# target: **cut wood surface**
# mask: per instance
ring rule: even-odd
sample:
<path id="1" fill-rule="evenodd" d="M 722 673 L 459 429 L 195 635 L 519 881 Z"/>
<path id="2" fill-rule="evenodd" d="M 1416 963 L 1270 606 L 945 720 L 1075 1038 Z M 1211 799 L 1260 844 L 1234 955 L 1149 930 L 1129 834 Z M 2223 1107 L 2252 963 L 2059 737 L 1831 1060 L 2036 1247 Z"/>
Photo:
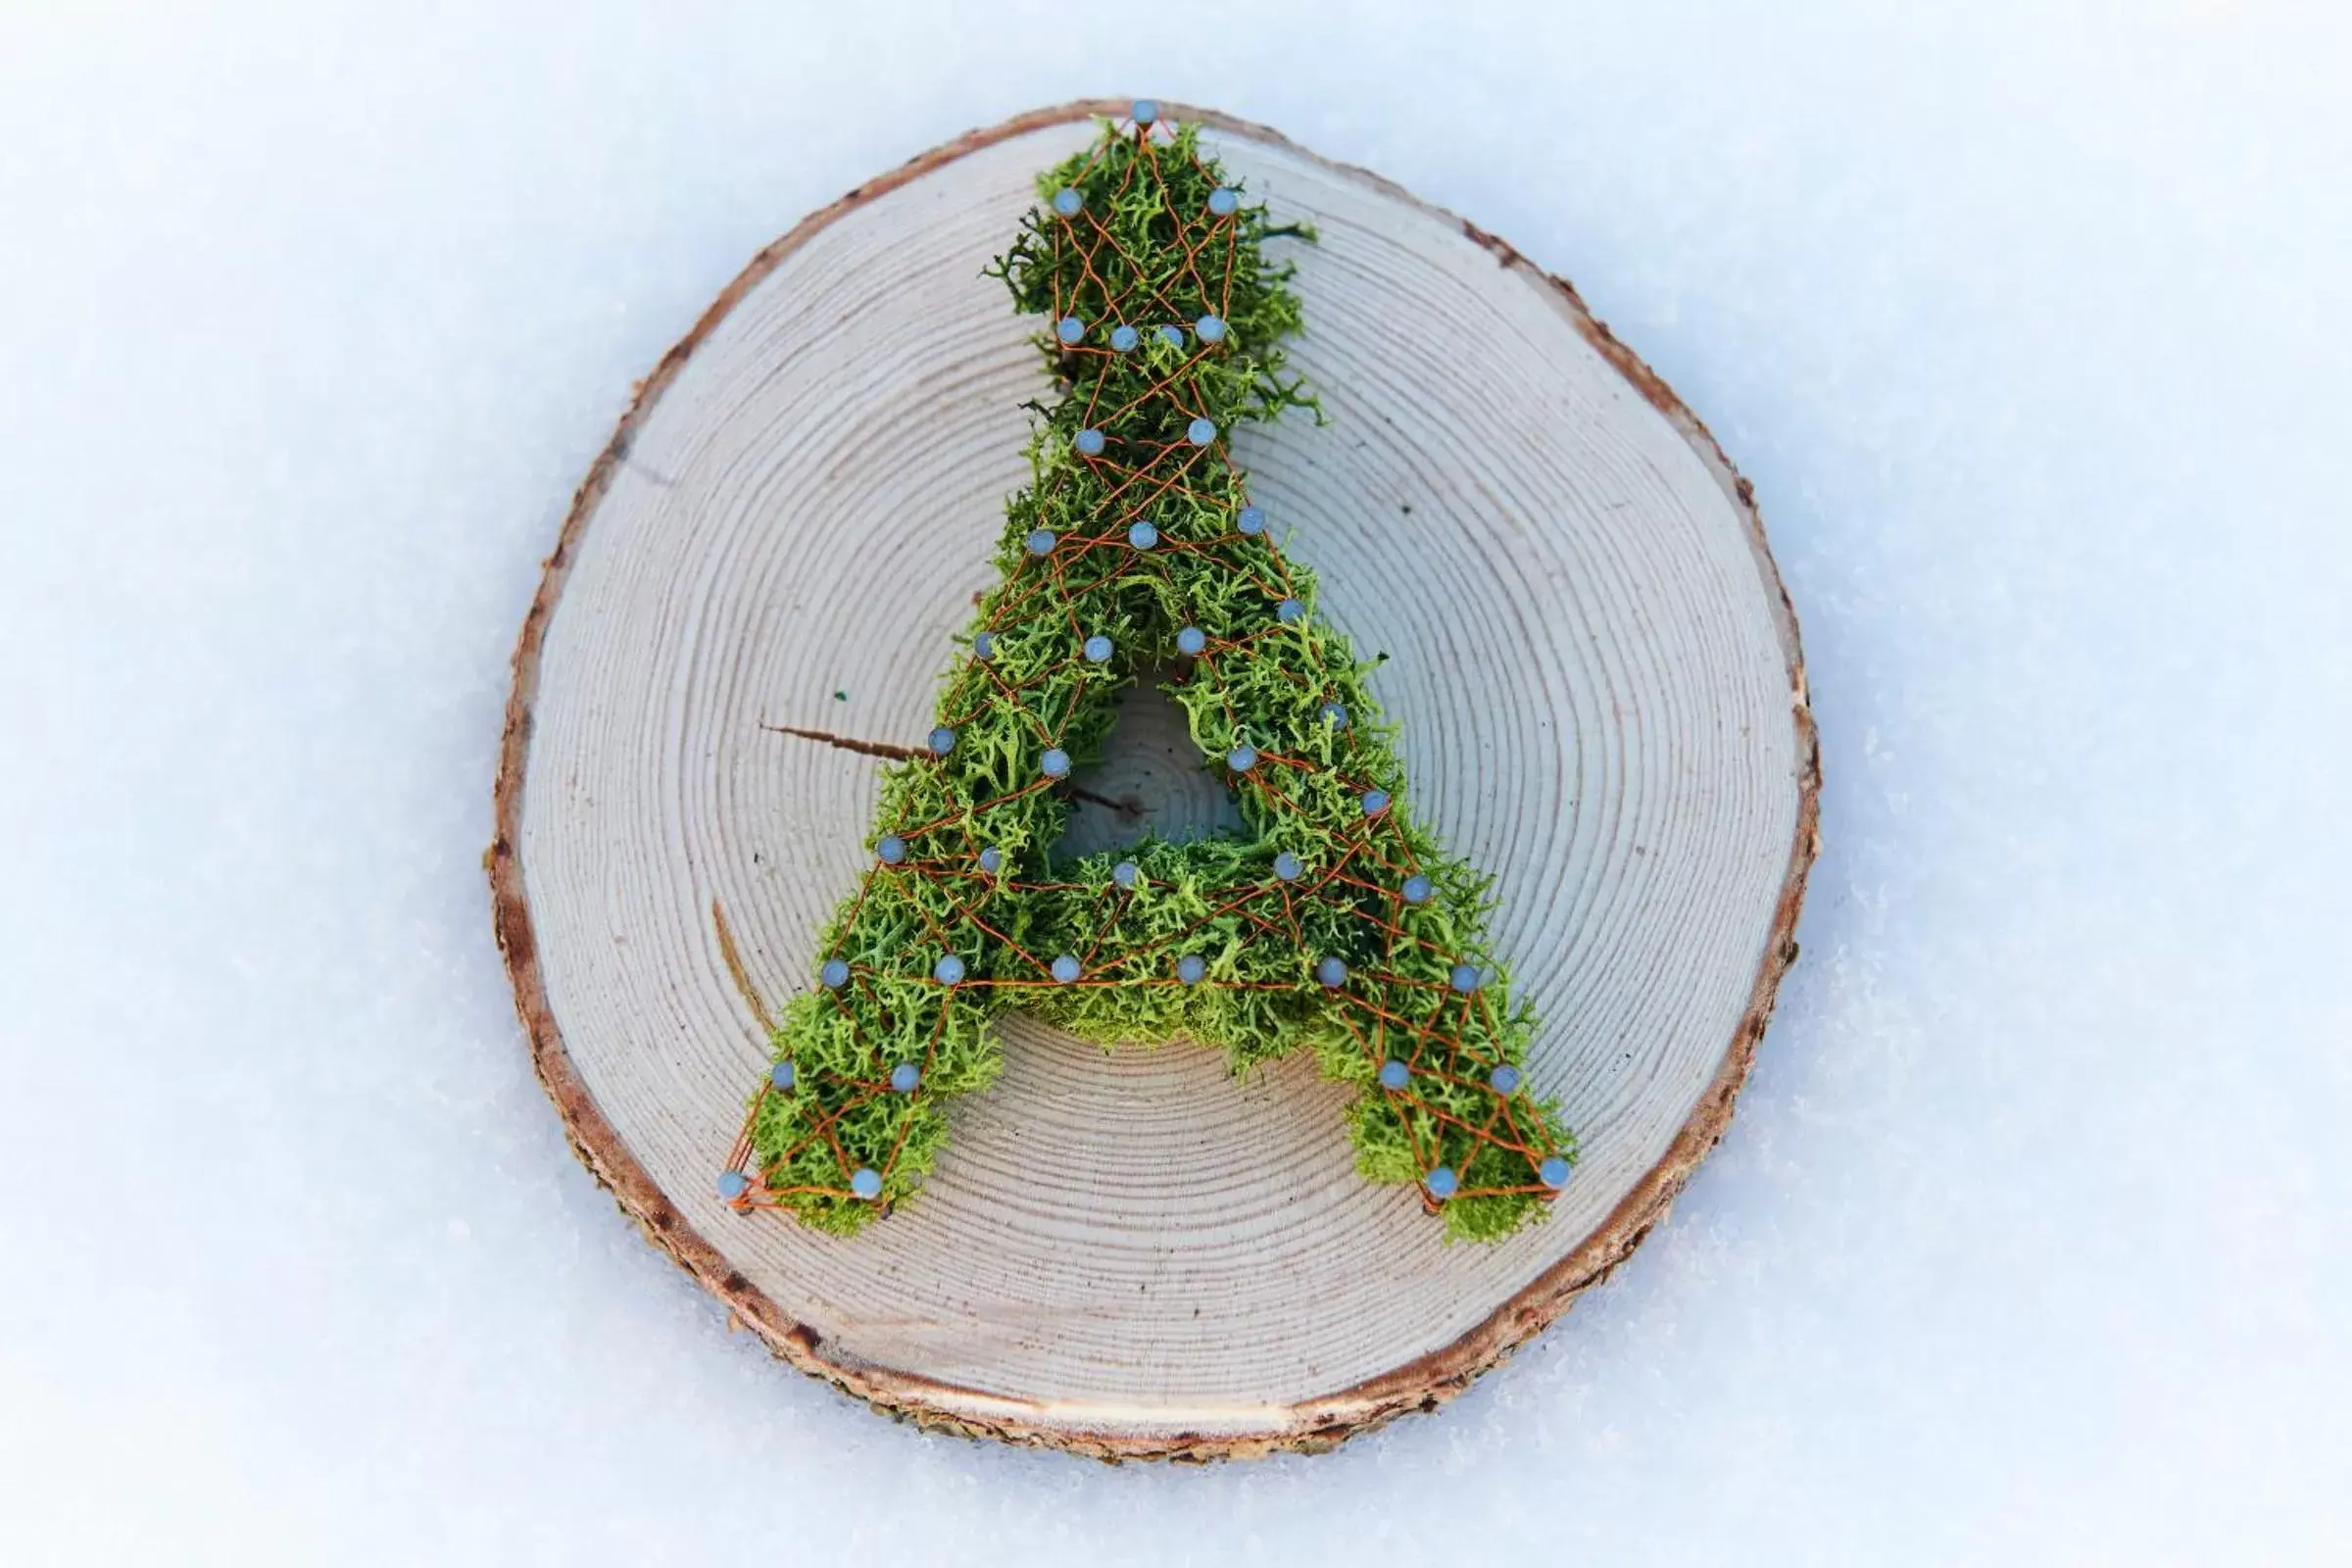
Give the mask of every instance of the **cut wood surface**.
<path id="1" fill-rule="evenodd" d="M 1169 104 L 1276 218 L 1311 220 L 1321 243 L 1270 242 L 1298 262 L 1307 325 L 1292 354 L 1330 416 L 1242 429 L 1233 448 L 1276 532 L 1321 575 L 1326 613 L 1369 659 L 1424 820 L 1496 882 L 1493 938 L 1543 1022 L 1529 1076 L 1580 1135 L 1583 1157 L 1548 1220 L 1498 1246 L 1446 1245 L 1412 1190 L 1361 1182 L 1341 1122 L 1346 1096 L 1301 1056 L 1242 1080 L 1189 1042 L 1105 1054 L 1014 1016 L 1000 1085 L 955 1105 L 951 1146 L 916 1199 L 853 1240 L 820 1237 L 775 1212 L 731 1212 L 712 1186 L 770 1053 L 711 911 L 721 909 L 746 979 L 771 1003 L 813 982 L 818 929 L 863 869 L 882 752 L 918 745 L 1024 466 L 1025 402 L 1048 394 L 1031 332 L 982 268 L 1009 243 L 1038 172 L 1085 143 L 1104 102 L 1043 111 L 941 148 L 817 214 L 761 253 L 650 378 L 581 489 L 517 647 L 491 859 L 498 922 L 537 1066 L 584 1159 L 654 1238 L 794 1364 L 916 1420 L 1106 1456 L 1215 1456 L 1322 1446 L 1457 1392 L 1628 1254 L 1724 1130 L 1784 973 L 1815 835 L 1817 761 L 1795 628 L 1746 488 L 1702 427 L 1575 297 L 1500 242 L 1365 173 L 1320 161 L 1262 128 Z M 1088 847 L 1230 818 L 1164 699 L 1138 691 L 1071 830 Z"/>

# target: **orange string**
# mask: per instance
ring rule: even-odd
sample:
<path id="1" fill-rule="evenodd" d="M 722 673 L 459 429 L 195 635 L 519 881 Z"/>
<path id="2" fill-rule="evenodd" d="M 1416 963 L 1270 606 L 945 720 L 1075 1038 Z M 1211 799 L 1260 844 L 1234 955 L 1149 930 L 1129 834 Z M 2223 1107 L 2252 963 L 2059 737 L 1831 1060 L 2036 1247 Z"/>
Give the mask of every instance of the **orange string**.
<path id="1" fill-rule="evenodd" d="M 1544 1155 L 1519 1127 L 1511 1097 L 1491 1088 L 1492 1062 L 1467 1048 L 1463 1032 L 1474 1004 L 1481 1007 L 1492 1035 L 1502 1034 L 1486 998 L 1381 967 L 1361 971 L 1390 995 L 1434 992 L 1428 1016 L 1418 1022 L 1358 992 L 1335 988 L 1330 998 L 1375 1073 L 1390 1056 L 1392 1029 L 1409 1039 L 1408 1088 L 1381 1091 L 1420 1113 L 1401 1117 L 1419 1168 L 1428 1172 L 1437 1152 L 1423 1148 L 1421 1125 L 1452 1126 L 1478 1143 L 1513 1151 L 1533 1164 Z M 1130 949 L 1125 965 L 1150 958 L 1226 916 L 1237 915 L 1261 932 L 1301 940 L 1299 907 L 1343 887 L 1374 898 L 1351 900 L 1354 914 L 1381 933 L 1383 959 L 1393 965 L 1400 943 L 1424 947 L 1391 912 L 1402 900 L 1395 887 L 1348 873 L 1351 861 L 1369 864 L 1379 873 L 1418 873 L 1410 842 L 1393 807 L 1347 840 L 1340 859 L 1302 887 L 1276 878 L 1244 889 L 1183 929 Z M 1141 465 L 1112 462 L 1109 452 L 1080 461 L 1110 475 L 1102 506 L 1130 523 L 1172 493 L 1203 507 L 1229 504 L 1183 482 L 1202 461 L 1223 462 L 1230 478 L 1238 478 L 1221 428 L 1218 441 L 1200 448 L 1182 443 L 1120 442 L 1120 451 L 1142 450 Z M 880 876 L 917 876 L 931 883 L 961 918 L 1023 958 L 1040 979 L 968 978 L 956 984 L 1002 994 L 1122 986 L 1180 987 L 1179 978 L 1133 975 L 1055 982 L 1046 961 L 989 924 L 947 879 L 972 874 L 958 862 L 911 858 L 896 865 L 872 862 L 841 927 L 849 928 Z M 1075 601 L 1115 578 L 1111 575 L 1072 590 L 1066 573 L 1095 550 L 1126 548 L 1123 531 L 1104 536 L 1060 539 L 1047 558 L 1025 557 L 984 630 L 994 633 L 1021 619 L 1021 611 L 1048 595 L 1057 603 L 1075 639 L 1085 640 Z M 1186 277 L 1200 300 L 1215 296 L 1220 318 L 1229 312 L 1239 252 L 1237 209 L 1188 241 L 1184 216 L 1171 212 Z M 1116 297 L 1097 264 L 1107 250 L 1141 279 L 1143 272 L 1091 208 L 1053 226 L 1056 253 L 1081 239 L 1081 220 L 1094 238 L 1070 259 L 1107 304 L 1108 315 L 1089 328 L 1138 320 L 1137 299 Z M 1086 425 L 1098 429 L 1146 410 L 1154 398 L 1166 400 L 1187 416 L 1205 416 L 1179 397 L 1188 373 L 1221 347 L 1202 343 L 1198 352 L 1119 408 L 1102 411 L 1102 380 L 1088 380 Z M 1260 751 L 1259 763 L 1235 782 L 1296 812 L 1298 804 L 1277 782 L 1273 769 L 1335 773 L 1352 789 L 1369 776 L 1345 766 Z M 1195 678 L 1214 681 L 1231 726 L 1240 726 L 1216 656 L 1251 657 L 1255 643 L 1285 632 L 1298 632 L 1316 651 L 1312 624 L 1277 626 L 1213 642 L 1194 661 Z M 980 661 L 996 691 L 1048 747 L 1073 718 L 1083 686 L 1072 687 L 1072 710 L 1054 726 L 1024 703 L 1023 693 L 1069 668 L 1075 660 L 1063 660 L 1015 686 L 991 663 Z M 810 1128 L 767 1168 L 783 1166 L 819 1138 L 830 1145 L 840 1171 L 854 1168 L 834 1130 L 844 1116 L 891 1091 L 886 1083 L 857 1083 L 854 1095 L 827 1112 L 818 1107 Z M 1492 1101 L 1484 1126 L 1470 1122 L 1411 1090 L 1411 1083 L 1424 1079 L 1489 1089 Z M 818 1185 L 771 1186 L 757 1172 L 752 1186 L 733 1207 L 780 1207 L 782 1199 L 803 1195 L 854 1198 L 849 1188 Z M 959 826 L 970 832 L 977 812 L 1054 786 L 1054 780 L 1043 779 L 899 835 L 906 840 Z M 1164 196 L 1167 179 L 1151 127 L 1135 126 L 1144 159 L 1130 161 L 1111 202 L 1126 194 L 1144 164 Z M 1257 536 L 1275 581 L 1239 568 L 1269 597 L 1297 597 L 1286 560 L 1270 535 Z M 728 1169 L 738 1169 L 750 1159 L 759 1111 L 774 1089 L 764 1081 L 731 1149 Z M 1087 950 L 1081 967 L 1091 964 L 1135 899 L 1132 888 L 1123 890 Z M 1161 538 L 1170 554 L 1239 546 L 1250 539 L 1237 529 L 1206 542 Z M 996 878 L 1002 892 L 1096 891 L 1076 884 Z M 1549 1199 L 1553 1190 L 1538 1184 L 1455 1190 L 1454 1197 L 1535 1194 Z M 1223 239 L 1223 271 L 1213 292 L 1200 266 L 1203 249 Z M 1212 981 L 1197 984 L 1217 989 L 1289 992 L 1298 987 L 1281 982 Z M 944 1005 L 936 1014 L 920 1069 L 927 1078 L 949 1016 Z M 1052 318 L 1076 315 L 1078 300 L 1060 295 L 1062 271 L 1056 268 Z M 907 1117 L 879 1172 L 886 1182 L 912 1124 Z M 916 911 L 942 947 L 954 950 L 950 935 L 918 902 Z M 1172 320 L 1183 313 L 1153 284 L 1142 290 Z M 1350 759 L 1360 748 L 1353 715 L 1341 743 Z M 1111 351 L 1086 344 L 1061 346 L 1064 354 L 1094 356 Z M 864 971 L 853 967 L 853 982 L 879 1006 Z M 1279 671 L 1311 692 L 1311 683 L 1284 664 Z M 1097 147 L 1079 177 L 1093 169 L 1108 143 Z M 836 998 L 855 1034 L 858 1013 Z M 1456 1001 L 1460 1017 L 1450 1030 L 1443 1025 Z M 1062 474 L 1056 468 L 1047 476 L 1048 496 Z M 1173 586 L 1164 561 L 1152 565 Z M 1437 1206 L 1424 1183 L 1424 1205 Z M 1138 502 L 1130 493 L 1151 486 Z"/>

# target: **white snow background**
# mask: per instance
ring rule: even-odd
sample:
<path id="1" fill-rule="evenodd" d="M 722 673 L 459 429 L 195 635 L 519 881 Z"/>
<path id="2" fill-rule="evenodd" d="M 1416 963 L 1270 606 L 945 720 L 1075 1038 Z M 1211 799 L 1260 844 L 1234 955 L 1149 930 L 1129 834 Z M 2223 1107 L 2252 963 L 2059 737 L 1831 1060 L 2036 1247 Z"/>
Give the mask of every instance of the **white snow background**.
<path id="1" fill-rule="evenodd" d="M 9 0 L 0 36 L 0 1561 L 88 1563 L 2313 1563 L 2352 1561 L 2352 37 L 2334 5 L 1472 4 L 458 4 L 133 6 Z M 572 489 L 641 376 L 760 244 L 862 179 L 969 127 L 1072 96 L 1141 91 L 1218 105 L 1401 181 L 1559 270 L 1688 399 L 1753 481 L 1803 624 L 1826 757 L 1825 839 L 1794 971 L 1731 1136 L 1631 1266 L 1460 1401 L 1323 1456 L 1199 1470 L 1124 1468 L 917 1435 L 780 1366 L 634 1231 L 569 1153 L 514 1020 L 480 867 L 511 646 Z"/>

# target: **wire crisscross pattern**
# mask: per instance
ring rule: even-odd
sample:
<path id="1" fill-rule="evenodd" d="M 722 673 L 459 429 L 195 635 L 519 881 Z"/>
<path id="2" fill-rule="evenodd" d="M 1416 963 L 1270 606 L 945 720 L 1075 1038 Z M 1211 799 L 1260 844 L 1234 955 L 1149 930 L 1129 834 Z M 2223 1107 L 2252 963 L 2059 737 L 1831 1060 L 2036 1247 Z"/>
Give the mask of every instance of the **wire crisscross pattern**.
<path id="1" fill-rule="evenodd" d="M 815 985 L 791 1000 L 775 1029 L 776 1055 L 718 1180 L 736 1207 L 782 1207 L 818 1228 L 850 1233 L 913 1191 L 946 1138 L 944 1102 L 991 1082 L 1000 1062 L 989 1016 L 1016 1006 L 1106 1046 L 1184 1035 L 1226 1051 L 1237 1070 L 1304 1045 L 1328 1075 L 1359 1086 L 1348 1128 L 1367 1179 L 1413 1183 L 1450 1235 L 1491 1240 L 1537 1216 L 1568 1178 L 1575 1148 L 1552 1103 L 1531 1098 L 1522 1069 L 1534 1024 L 1485 942 L 1486 880 L 1414 824 L 1404 775 L 1347 637 L 1320 620 L 1313 572 L 1288 556 L 1230 456 L 1235 427 L 1315 404 L 1283 369 L 1281 339 L 1301 326 L 1289 268 L 1265 260 L 1268 241 L 1312 238 L 1226 184 L 1194 136 L 1145 105 L 1041 182 L 1042 203 L 998 270 L 1021 307 L 1049 318 L 1042 344 L 1065 395 L 1038 408 L 1030 485 L 1008 502 L 996 587 L 982 597 L 966 649 L 947 677 L 926 750 L 886 771 L 869 870 L 826 931 Z M 1074 771 L 1100 750 L 1122 687 L 1150 671 L 1162 676 L 1207 760 L 1224 770 L 1249 831 L 1056 859 Z"/>

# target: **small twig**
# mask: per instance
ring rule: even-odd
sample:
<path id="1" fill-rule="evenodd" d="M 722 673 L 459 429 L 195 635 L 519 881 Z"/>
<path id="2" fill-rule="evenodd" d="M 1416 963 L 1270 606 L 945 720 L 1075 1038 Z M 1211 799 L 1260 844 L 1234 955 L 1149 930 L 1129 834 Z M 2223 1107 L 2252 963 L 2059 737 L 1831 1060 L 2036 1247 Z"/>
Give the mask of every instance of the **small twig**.
<path id="1" fill-rule="evenodd" d="M 723 960 L 739 992 L 766 1034 L 772 1037 L 777 1027 L 775 1020 L 751 982 L 718 900 L 714 896 L 710 907 Z"/>

